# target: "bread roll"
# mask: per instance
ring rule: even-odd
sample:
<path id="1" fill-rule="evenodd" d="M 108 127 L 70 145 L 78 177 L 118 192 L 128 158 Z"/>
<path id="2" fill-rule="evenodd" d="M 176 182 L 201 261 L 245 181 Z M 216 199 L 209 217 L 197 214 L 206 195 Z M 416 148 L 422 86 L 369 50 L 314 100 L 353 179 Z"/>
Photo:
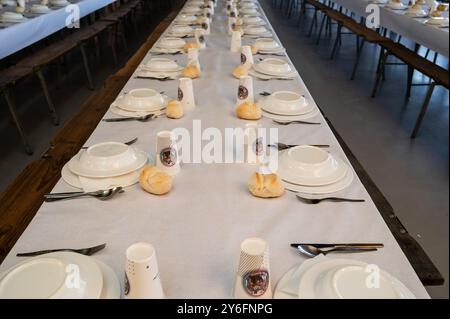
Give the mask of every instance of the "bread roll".
<path id="1" fill-rule="evenodd" d="M 276 174 L 261 174 L 257 172 L 251 176 L 248 182 L 248 188 L 251 194 L 257 197 L 266 198 L 281 197 L 284 193 L 284 187 Z"/>
<path id="2" fill-rule="evenodd" d="M 238 65 L 233 71 L 233 76 L 237 78 L 238 80 L 242 76 L 248 75 L 248 68 L 243 65 Z"/>
<path id="3" fill-rule="evenodd" d="M 193 79 L 197 78 L 200 76 L 200 72 L 199 68 L 195 65 L 188 65 L 183 69 L 182 73 L 183 77 L 187 77 Z"/>
<path id="4" fill-rule="evenodd" d="M 139 182 L 142 188 L 147 192 L 157 195 L 162 195 L 167 193 L 171 190 L 172 186 L 172 178 L 168 175 L 152 165 L 147 165 L 142 171 L 140 175 Z"/>
<path id="5" fill-rule="evenodd" d="M 166 115 L 168 118 L 177 119 L 181 118 L 183 115 L 184 114 L 182 106 L 180 101 L 175 100 L 171 100 L 168 104 L 166 110 Z"/>
<path id="6" fill-rule="evenodd" d="M 185 44 L 183 48 L 183 49 L 187 54 L 188 49 L 193 48 L 199 48 L 198 44 L 196 43 L 189 42 Z"/>
<path id="7" fill-rule="evenodd" d="M 241 104 L 236 108 L 236 113 L 237 117 L 242 119 L 249 120 L 257 120 L 261 118 L 262 114 L 262 112 L 259 106 L 255 103 L 247 102 L 245 102 Z"/>

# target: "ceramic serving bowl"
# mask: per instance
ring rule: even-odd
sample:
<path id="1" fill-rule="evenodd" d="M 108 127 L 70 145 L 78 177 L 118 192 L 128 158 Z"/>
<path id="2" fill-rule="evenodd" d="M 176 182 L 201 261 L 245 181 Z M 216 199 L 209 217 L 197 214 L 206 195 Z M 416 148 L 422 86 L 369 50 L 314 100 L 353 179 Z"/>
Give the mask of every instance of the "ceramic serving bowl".
<path id="1" fill-rule="evenodd" d="M 302 114 L 302 110 L 307 110 L 308 103 L 305 97 L 295 92 L 287 91 L 278 91 L 271 94 L 270 98 L 270 103 L 264 108 L 269 112 L 276 113 L 274 114 L 297 115 Z"/>
<path id="2" fill-rule="evenodd" d="M 176 25 L 172 27 L 171 31 L 175 34 L 188 34 L 193 33 L 194 29 L 192 27 L 188 26 L 187 26 Z"/>
<path id="3" fill-rule="evenodd" d="M 270 38 L 260 38 L 262 39 L 257 39 L 254 43 L 254 44 L 258 50 L 271 50 L 280 48 L 280 47 L 279 43 L 274 40 Z"/>
<path id="4" fill-rule="evenodd" d="M 159 46 L 163 48 L 172 49 L 182 49 L 186 43 L 183 39 L 171 37 L 167 37 L 162 39 L 159 41 Z"/>
<path id="5" fill-rule="evenodd" d="M 271 75 L 286 74 L 293 71 L 292 70 L 292 69 L 288 62 L 285 61 L 280 59 L 274 58 L 267 58 L 262 61 L 258 62 L 257 65 L 258 69 L 265 73 L 267 73 Z"/>
<path id="6" fill-rule="evenodd" d="M 264 20 L 261 19 L 263 18 L 258 17 L 251 16 L 247 17 L 243 17 L 243 21 L 245 24 L 249 24 L 258 23 Z"/>
<path id="7" fill-rule="evenodd" d="M 268 32 L 267 28 L 266 28 L 263 26 L 248 26 L 250 27 L 246 27 L 244 31 L 246 34 L 253 35 L 264 34 Z"/>
<path id="8" fill-rule="evenodd" d="M 131 108 L 136 111 L 142 111 L 151 110 L 162 106 L 164 102 L 164 98 L 158 91 L 151 89 L 147 89 L 144 88 L 140 89 L 134 89 L 124 96 L 123 100 L 123 104 L 127 107 Z"/>
<path id="9" fill-rule="evenodd" d="M 175 19 L 180 22 L 190 23 L 194 23 L 197 19 L 198 18 L 193 15 L 181 14 Z"/>
<path id="10" fill-rule="evenodd" d="M 156 72 L 174 72 L 179 70 L 180 66 L 174 61 L 170 59 L 166 58 L 153 58 L 144 65 L 144 69 L 149 71 Z"/>
<path id="11" fill-rule="evenodd" d="M 49 12 L 51 10 L 47 7 L 49 6 L 37 4 L 33 4 L 30 9 L 31 11 L 31 12 L 40 14 Z"/>

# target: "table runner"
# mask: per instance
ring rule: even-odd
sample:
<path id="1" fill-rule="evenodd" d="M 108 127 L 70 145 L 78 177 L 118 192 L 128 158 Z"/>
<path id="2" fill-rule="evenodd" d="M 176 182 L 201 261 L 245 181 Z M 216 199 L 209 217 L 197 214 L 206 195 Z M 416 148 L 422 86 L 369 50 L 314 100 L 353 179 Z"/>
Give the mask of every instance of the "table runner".
<path id="1" fill-rule="evenodd" d="M 65 7 L 55 9 L 47 14 L 37 15 L 25 22 L 14 24 L 2 29 L 0 27 L 0 59 L 1 59 L 37 42 L 42 39 L 66 27 L 66 19 L 70 14 L 65 11 Z M 78 1 L 71 1 L 73 4 L 78 5 L 81 18 L 108 5 L 117 0 L 80 0 Z M 14 11 L 15 7 L 5 7 L 0 9 L 0 16 L 3 12 L 10 11 Z M 33 1 L 27 5 L 27 9 L 30 4 L 41 2 L 39 1 Z"/>
<path id="2" fill-rule="evenodd" d="M 254 165 L 240 164 L 184 164 L 180 173 L 175 177 L 173 190 L 166 196 L 159 197 L 147 194 L 137 185 L 127 188 L 125 193 L 109 201 L 103 202 L 91 198 L 43 204 L 30 224 L 0 267 L 1 272 L 22 260 L 14 256 L 18 252 L 57 247 L 85 247 L 106 242 L 108 247 L 94 256 L 112 267 L 122 281 L 126 248 L 134 242 L 143 241 L 151 243 L 156 247 L 162 283 L 168 298 L 231 298 L 239 255 L 239 242 L 248 237 L 257 236 L 269 241 L 272 282 L 273 287 L 285 272 L 306 259 L 288 245 L 293 242 L 383 242 L 385 247 L 377 252 L 351 255 L 329 256 L 333 258 L 342 256 L 376 264 L 397 277 L 419 298 L 428 298 L 428 294 L 386 225 L 367 192 L 357 177 L 351 187 L 337 195 L 365 198 L 366 203 L 323 203 L 319 205 L 309 205 L 299 202 L 292 193 L 287 193 L 281 198 L 267 200 L 250 196 L 246 186 L 247 180 L 256 169 Z M 227 19 L 223 2 L 219 2 L 213 21 L 211 33 L 207 38 L 208 48 L 199 52 L 203 72 L 200 79 L 194 80 L 197 108 L 179 120 L 160 118 L 150 122 L 100 123 L 85 145 L 106 141 L 125 141 L 139 136 L 136 146 L 154 154 L 156 145 L 156 135 L 158 131 L 184 127 L 192 132 L 193 120 L 201 120 L 202 129 L 209 127 L 225 128 L 244 127 L 247 122 L 236 118 L 234 111 L 238 82 L 230 73 L 240 60 L 238 54 L 229 52 L 230 38 L 227 34 Z M 288 143 L 331 144 L 330 151 L 345 159 L 345 155 L 323 118 L 320 114 L 315 120 L 323 122 L 321 126 L 288 126 L 279 128 L 279 140 Z M 301 78 L 297 77 L 294 81 L 254 81 L 255 94 L 262 91 L 292 90 L 305 94 L 310 101 L 314 102 Z M 162 82 L 131 77 L 122 92 L 141 87 L 154 88 L 175 98 L 177 93 L 177 81 Z M 60 180 L 52 192 L 75 190 Z M 260 119 L 260 123 L 265 127 L 277 127 L 268 119 Z M 186 55 L 171 57 L 181 64 L 186 64 Z M 109 111 L 104 117 L 116 116 Z M 301 63 L 297 67 L 301 76 Z M 150 59 L 149 53 L 143 62 Z"/>
<path id="3" fill-rule="evenodd" d="M 406 15 L 405 16 L 406 10 L 401 11 L 397 10 L 390 10 L 383 5 L 379 4 L 380 10 L 380 25 L 396 33 L 438 53 L 443 55 L 448 58 L 449 56 L 449 33 L 448 29 L 435 27 L 424 23 L 428 18 L 412 18 Z M 367 6 L 371 3 L 371 0 L 331 0 L 336 4 L 340 5 L 359 16 L 365 17 L 369 14 L 365 11 Z"/>

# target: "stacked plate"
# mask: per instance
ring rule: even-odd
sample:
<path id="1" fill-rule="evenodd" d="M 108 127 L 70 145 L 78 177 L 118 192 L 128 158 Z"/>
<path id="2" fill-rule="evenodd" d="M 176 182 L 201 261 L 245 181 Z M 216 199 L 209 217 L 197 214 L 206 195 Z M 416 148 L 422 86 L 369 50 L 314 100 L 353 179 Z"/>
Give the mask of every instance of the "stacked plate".
<path id="1" fill-rule="evenodd" d="M 270 96 L 262 98 L 258 103 L 262 110 L 265 117 L 270 118 L 274 120 L 281 121 L 305 120 L 313 117 L 318 114 L 318 109 L 303 96 L 295 92 L 287 91 L 278 91 L 271 94 Z"/>
<path id="2" fill-rule="evenodd" d="M 169 34 L 174 37 L 192 37 L 194 34 L 194 30 L 191 26 L 187 25 L 175 25 L 170 29 Z"/>
<path id="3" fill-rule="evenodd" d="M 138 183 L 140 171 L 148 160 L 148 155 L 144 152 L 135 148 L 122 143 L 114 142 L 106 142 L 93 145 L 86 150 L 82 150 L 69 161 L 63 168 L 61 173 L 63 180 L 71 186 L 83 189 L 85 191 L 94 191 L 119 186 L 125 187 Z"/>
<path id="4" fill-rule="evenodd" d="M 177 24 L 182 25 L 189 25 L 196 24 L 197 18 L 196 16 L 188 14 L 181 14 L 176 17 L 174 22 Z"/>
<path id="5" fill-rule="evenodd" d="M 394 1 L 390 1 L 386 6 L 388 8 L 392 10 L 404 10 L 408 9 L 408 7 L 405 3 L 404 5 L 400 0 L 392 0 Z"/>
<path id="6" fill-rule="evenodd" d="M 255 16 L 244 16 L 243 18 L 242 16 L 242 21 L 245 25 L 250 26 L 261 26 L 266 25 L 266 23 L 261 17 Z"/>
<path id="7" fill-rule="evenodd" d="M 239 13 L 244 15 L 255 16 L 260 16 L 260 15 L 259 11 L 255 8 L 243 8 L 239 10 Z"/>
<path id="8" fill-rule="evenodd" d="M 202 10 L 201 6 L 195 5 L 189 5 L 184 8 L 182 12 L 184 14 L 189 14 L 194 15 L 199 14 L 203 11 Z"/>
<path id="9" fill-rule="evenodd" d="M 255 2 L 241 2 L 239 6 L 242 9 L 240 10 L 245 9 L 252 8 L 257 9 L 258 6 L 257 5 Z"/>
<path id="10" fill-rule="evenodd" d="M 16 6 L 16 4 L 17 4 L 15 0 L 2 0 L 1 3 L 4 6 Z"/>
<path id="11" fill-rule="evenodd" d="M 428 13 L 424 10 L 422 6 L 418 5 L 419 6 L 414 5 L 408 9 L 407 15 L 411 17 L 418 18 L 423 18 L 428 17 Z"/>
<path id="12" fill-rule="evenodd" d="M 160 78 L 168 78 L 166 77 L 174 78 L 178 77 L 183 67 L 177 64 L 177 62 L 167 58 L 153 58 L 146 63 L 141 65 L 138 69 L 137 74 L 139 77 Z"/>
<path id="13" fill-rule="evenodd" d="M 11 12 L 4 12 L 0 17 L 0 22 L 7 23 L 19 23 L 24 21 L 27 20 L 21 13 Z"/>
<path id="14" fill-rule="evenodd" d="M 155 90 L 143 88 L 141 89 L 132 89 L 129 93 L 119 96 L 111 105 L 110 110 L 115 114 L 127 117 L 138 117 L 150 114 L 154 114 L 158 115 L 162 113 L 166 107 L 169 99 L 167 96 L 161 94 Z"/>
<path id="15" fill-rule="evenodd" d="M 33 4 L 30 9 L 31 12 L 33 13 L 40 14 L 44 14 L 50 12 L 51 10 L 48 6 L 40 4 Z"/>
<path id="16" fill-rule="evenodd" d="M 67 6 L 71 4 L 69 1 L 65 0 L 50 0 L 51 5 L 57 7 L 63 7 Z"/>
<path id="17" fill-rule="evenodd" d="M 297 72 L 287 61 L 275 58 L 268 58 L 253 64 L 253 65 L 249 72 L 249 74 L 256 77 L 261 79 L 268 80 L 273 78 L 292 79 L 297 76 Z"/>
<path id="18" fill-rule="evenodd" d="M 377 281 L 376 286 L 368 285 L 367 280 L 370 271 L 369 265 L 363 262 L 347 259 L 331 259 L 319 254 L 319 256 L 306 261 L 287 272 L 278 283 L 274 294 L 274 298 L 279 299 L 387 299 L 415 299 L 415 296 L 410 292 L 406 286 L 393 276 L 381 269 L 379 273 L 379 281 Z"/>
<path id="19" fill-rule="evenodd" d="M 449 18 L 447 17 L 432 17 L 426 21 L 426 24 L 435 26 L 444 27 L 448 27 L 449 25 Z"/>
<path id="20" fill-rule="evenodd" d="M 254 45 L 257 49 L 258 53 L 267 54 L 274 54 L 281 53 L 285 52 L 285 49 L 277 42 L 274 39 L 270 38 L 260 38 L 255 40 Z"/>
<path id="21" fill-rule="evenodd" d="M 279 152 L 277 173 L 287 189 L 297 192 L 311 194 L 326 194 L 340 191 L 351 185 L 353 178 L 353 172 L 347 163 L 339 157 L 327 152 L 320 148 L 307 145 L 301 145 Z"/>
<path id="22" fill-rule="evenodd" d="M 269 37 L 273 34 L 265 27 L 260 25 L 258 26 L 248 26 L 244 28 L 244 36 L 247 37 Z"/>
<path id="23" fill-rule="evenodd" d="M 153 47 L 152 52 L 165 53 L 169 54 L 171 53 L 182 52 L 183 49 L 186 43 L 183 39 L 175 37 L 164 37 L 156 43 L 154 49 Z"/>
<path id="24" fill-rule="evenodd" d="M 8 270 L 0 276 L 0 299 L 120 299 L 120 284 L 115 274 L 111 268 L 105 264 L 93 258 L 78 254 L 69 252 L 59 252 L 42 255 L 25 261 L 20 263 Z M 79 274 L 80 278 L 69 278 Z"/>

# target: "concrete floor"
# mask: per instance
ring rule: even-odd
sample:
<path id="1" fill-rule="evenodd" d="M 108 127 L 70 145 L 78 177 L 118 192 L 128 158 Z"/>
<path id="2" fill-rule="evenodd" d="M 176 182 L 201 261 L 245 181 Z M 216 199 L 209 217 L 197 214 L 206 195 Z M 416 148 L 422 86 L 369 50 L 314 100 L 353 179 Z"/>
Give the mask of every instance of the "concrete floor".
<path id="1" fill-rule="evenodd" d="M 270 0 L 259 0 L 289 55 L 318 104 L 392 205 L 404 225 L 422 246 L 446 279 L 448 281 L 449 269 L 449 101 L 448 90 L 441 88 L 436 90 L 416 141 L 409 138 L 425 95 L 426 87 L 414 87 L 409 103 L 405 104 L 406 66 L 391 66 L 387 68 L 386 80 L 376 98 L 370 97 L 379 50 L 373 45 L 366 45 L 355 80 L 349 81 L 355 55 L 355 37 L 351 35 L 343 36 L 343 44 L 334 60 L 329 59 L 334 38 L 324 38 L 319 45 L 315 44 L 315 33 L 310 39 L 306 35 L 311 19 L 306 20 L 301 26 L 297 28 L 297 18 L 288 19 L 278 10 L 273 8 Z M 449 298 L 448 282 L 442 287 L 426 287 L 432 298 Z M 414 81 L 419 82 L 428 80 L 416 72 Z M 448 68 L 448 60 L 440 58 L 437 63 Z"/>
<path id="2" fill-rule="evenodd" d="M 389 200 L 405 226 L 424 248 L 447 280 L 449 269 L 449 232 L 449 190 L 448 149 L 449 100 L 448 91 L 440 88 L 436 90 L 418 138 L 412 142 L 409 137 L 425 93 L 425 87 L 415 87 L 409 104 L 404 105 L 405 67 L 399 66 L 389 67 L 386 80 L 378 96 L 374 100 L 369 97 L 376 65 L 377 48 L 368 45 L 365 49 L 356 80 L 349 80 L 354 54 L 354 39 L 351 35 L 346 37 L 335 61 L 328 60 L 332 42 L 327 37 L 318 46 L 314 44 L 314 38 L 307 38 L 305 29 L 309 22 L 301 28 L 297 28 L 294 19 L 289 21 L 278 11 L 272 9 L 270 0 L 260 0 L 276 31 L 315 99 L 367 171 Z M 19 113 L 36 153 L 32 156 L 25 155 L 19 138 L 3 100 L 0 98 L 0 191 L 13 179 L 29 161 L 39 157 L 46 149 L 51 138 L 60 128 L 52 125 L 36 79 L 19 86 L 16 92 L 19 106 Z M 62 123 L 70 119 L 90 93 L 86 86 L 81 62 L 74 56 L 70 71 L 62 89 L 53 88 L 52 92 Z M 110 74 L 116 70 L 107 52 L 101 62 L 92 63 L 92 68 L 98 86 Z M 427 288 L 433 298 L 448 298 L 448 284 L 442 287 Z M 139 40 L 130 38 L 131 53 L 137 47 Z M 415 81 L 425 80 L 421 75 L 416 74 Z M 448 61 L 438 61 L 446 66 Z M 122 56 L 123 62 L 127 56 Z M 48 76 L 54 76 L 53 71 Z"/>

